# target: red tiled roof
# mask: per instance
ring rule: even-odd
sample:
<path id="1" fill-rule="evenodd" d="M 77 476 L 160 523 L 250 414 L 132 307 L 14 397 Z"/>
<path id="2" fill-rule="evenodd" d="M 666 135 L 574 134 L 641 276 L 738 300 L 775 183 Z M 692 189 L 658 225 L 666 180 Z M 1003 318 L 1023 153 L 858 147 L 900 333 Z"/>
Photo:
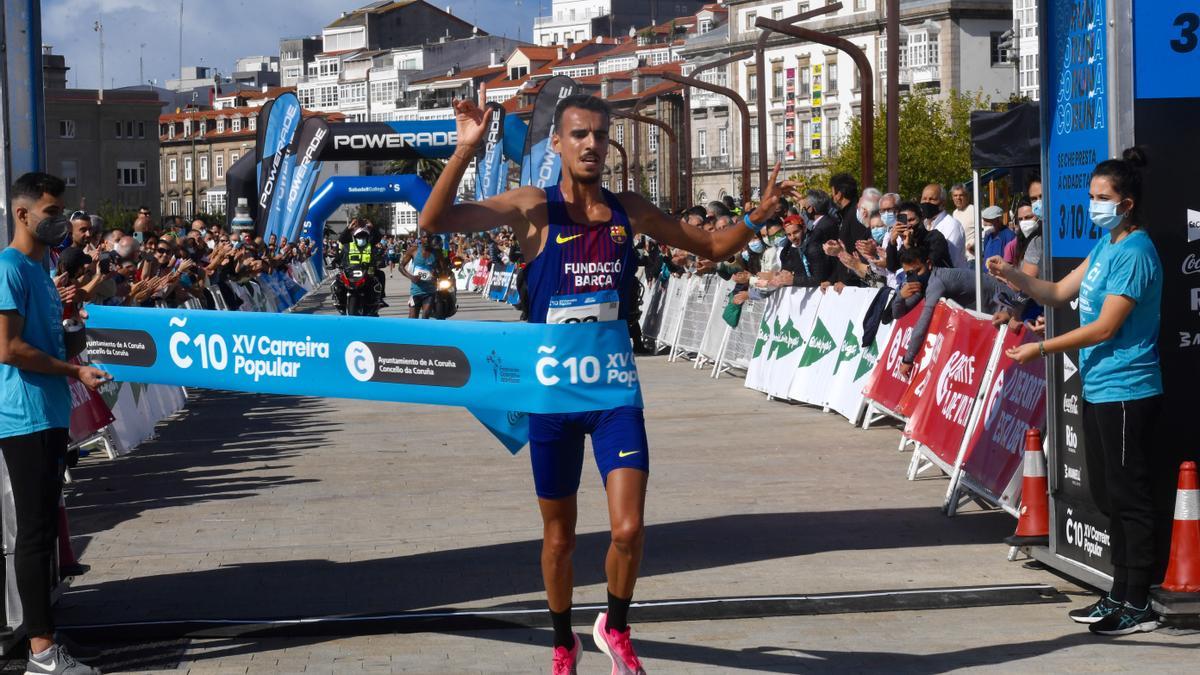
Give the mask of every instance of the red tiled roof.
<path id="1" fill-rule="evenodd" d="M 554 60 L 558 58 L 558 46 L 545 47 L 527 46 L 517 47 L 516 51 L 520 52 L 532 60 Z"/>
<path id="2" fill-rule="evenodd" d="M 610 102 L 619 101 L 636 100 L 643 97 L 657 95 L 667 93 L 674 89 L 678 89 L 680 85 L 673 82 L 664 82 L 644 90 L 637 94 L 634 94 L 631 87 L 609 95 L 606 100 Z"/>
<path id="3" fill-rule="evenodd" d="M 472 68 L 450 75 L 445 75 L 428 78 L 422 80 L 414 81 L 413 84 L 420 84 L 441 81 L 449 81 L 472 78 L 482 78 L 490 75 L 496 76 L 505 74 L 504 68 L 501 64 L 500 66 L 483 66 Z"/>

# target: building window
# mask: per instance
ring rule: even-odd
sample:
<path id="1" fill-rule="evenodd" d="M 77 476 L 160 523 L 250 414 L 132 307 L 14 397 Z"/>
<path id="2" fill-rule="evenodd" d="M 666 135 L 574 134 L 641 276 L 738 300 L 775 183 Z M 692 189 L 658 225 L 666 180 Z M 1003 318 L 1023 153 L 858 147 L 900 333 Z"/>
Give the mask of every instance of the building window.
<path id="1" fill-rule="evenodd" d="M 784 123 L 782 121 L 773 123 L 774 147 L 778 159 L 782 159 L 782 154 L 785 149 Z"/>
<path id="2" fill-rule="evenodd" d="M 866 11 L 867 0 L 854 0 L 854 11 Z"/>
<path id="3" fill-rule="evenodd" d="M 175 125 L 173 122 L 168 124 L 167 134 L 169 139 L 174 139 L 175 135 Z"/>
<path id="4" fill-rule="evenodd" d="M 216 154 L 214 157 L 214 177 L 218 180 L 223 179 L 224 175 L 224 158 L 223 154 Z"/>
<path id="5" fill-rule="evenodd" d="M 184 157 L 184 181 L 191 181 L 193 178 L 193 166 L 191 157 Z"/>
<path id="6" fill-rule="evenodd" d="M 178 216 L 180 209 L 179 200 L 170 200 L 170 215 Z"/>
<path id="7" fill-rule="evenodd" d="M 804 66 L 800 68 L 799 97 L 802 98 L 809 98 L 811 95 L 811 66 Z"/>
<path id="8" fill-rule="evenodd" d="M 826 123 L 826 130 L 828 137 L 828 145 L 831 153 L 836 151 L 840 146 L 841 139 L 840 136 L 841 131 L 838 117 L 828 117 Z"/>
<path id="9" fill-rule="evenodd" d="M 204 136 L 207 132 L 207 121 L 201 119 L 199 129 L 199 135 Z"/>
<path id="10" fill-rule="evenodd" d="M 509 75 L 509 79 L 514 81 L 519 79 L 528 74 L 528 67 L 524 66 L 510 68 Z M 558 42 L 556 34 L 554 43 Z"/>
<path id="11" fill-rule="evenodd" d="M 208 180 L 209 167 L 208 156 L 202 154 L 199 158 L 199 179 L 206 181 Z"/>
<path id="12" fill-rule="evenodd" d="M 62 178 L 67 186 L 77 186 L 78 170 L 76 160 L 62 160 L 60 170 L 60 174 Z"/>
<path id="13" fill-rule="evenodd" d="M 238 161 L 239 157 L 239 153 L 231 153 L 230 158 L 230 166 L 232 167 Z"/>
<path id="14" fill-rule="evenodd" d="M 122 138 L 122 133 L 123 129 L 121 121 L 115 121 L 115 138 L 119 139 Z"/>
<path id="15" fill-rule="evenodd" d="M 784 93 L 784 73 L 781 65 L 777 65 L 773 68 L 772 75 L 772 98 L 775 100 L 782 100 Z"/>
<path id="16" fill-rule="evenodd" d="M 751 103 L 757 99 L 758 83 L 756 68 L 747 68 L 746 71 L 748 98 Z"/>
<path id="17" fill-rule="evenodd" d="M 772 8 L 771 12 L 771 16 L 772 20 L 778 21 L 783 18 L 783 6 L 779 6 Z"/>
<path id="18" fill-rule="evenodd" d="M 749 32 L 755 30 L 755 24 L 757 17 L 757 13 L 753 11 L 747 14 L 743 30 L 745 32 Z"/>
<path id="19" fill-rule="evenodd" d="M 371 99 L 373 103 L 380 103 L 395 106 L 398 95 L 398 82 L 394 80 L 385 80 L 387 81 L 373 82 L 370 85 Z"/>
<path id="20" fill-rule="evenodd" d="M 257 116 L 252 115 L 247 118 L 247 125 L 249 131 L 256 131 L 256 124 Z"/>
<path id="21" fill-rule="evenodd" d="M 146 184 L 146 162 L 142 161 L 117 161 L 117 185 L 123 187 L 144 187 Z"/>
<path id="22" fill-rule="evenodd" d="M 169 159 L 169 169 L 168 174 L 169 178 L 169 182 L 174 183 L 178 181 L 178 165 L 177 158 L 173 157 Z"/>
<path id="23" fill-rule="evenodd" d="M 222 117 L 218 117 L 216 123 L 216 129 L 217 133 L 224 133 L 225 129 L 225 119 Z"/>
<path id="24" fill-rule="evenodd" d="M 76 132 L 76 124 L 74 120 L 59 120 L 59 132 L 60 138 L 75 138 Z"/>
<path id="25" fill-rule="evenodd" d="M 1004 41 L 1002 32 L 990 32 L 990 62 L 992 66 L 1003 65 L 1009 63 L 1009 48 L 1002 46 Z"/>
<path id="26" fill-rule="evenodd" d="M 618 123 L 615 128 L 615 138 L 618 144 L 622 144 L 625 142 L 624 133 L 624 123 Z"/>
<path id="27" fill-rule="evenodd" d="M 633 191 L 635 188 L 634 182 L 634 178 L 632 175 L 628 177 L 626 191 Z"/>
<path id="28" fill-rule="evenodd" d="M 798 5 L 798 13 L 804 13 L 809 11 L 810 7 L 810 2 L 800 2 Z"/>
<path id="29" fill-rule="evenodd" d="M 697 139 L 697 157 L 708 157 L 707 148 L 707 130 L 698 130 Z"/>
<path id="30" fill-rule="evenodd" d="M 825 68 L 826 76 L 825 89 L 826 93 L 833 94 L 838 91 L 838 63 L 828 63 Z"/>
<path id="31" fill-rule="evenodd" d="M 649 181 L 649 190 L 651 202 L 657 205 L 659 201 L 659 195 L 658 176 L 656 174 L 650 176 Z"/>
<path id="32" fill-rule="evenodd" d="M 724 128 L 719 129 L 718 144 L 718 155 L 723 157 L 729 155 L 728 140 L 728 129 Z"/>
<path id="33" fill-rule="evenodd" d="M 130 139 L 134 138 L 134 121 L 126 121 L 126 132 L 125 136 Z"/>
<path id="34" fill-rule="evenodd" d="M 236 133 L 241 131 L 241 118 L 236 116 L 232 118 L 231 124 L 231 128 L 232 132 Z"/>
<path id="35" fill-rule="evenodd" d="M 648 131 L 648 148 L 649 152 L 658 152 L 658 144 L 659 128 L 655 126 L 651 126 Z"/>

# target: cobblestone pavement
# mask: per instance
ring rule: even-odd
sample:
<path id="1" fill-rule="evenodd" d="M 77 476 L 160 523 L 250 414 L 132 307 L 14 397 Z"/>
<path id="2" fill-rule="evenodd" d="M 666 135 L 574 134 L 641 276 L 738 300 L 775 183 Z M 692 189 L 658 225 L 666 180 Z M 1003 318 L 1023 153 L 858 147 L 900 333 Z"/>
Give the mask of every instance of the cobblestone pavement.
<path id="1" fill-rule="evenodd" d="M 464 410 L 412 405 L 194 391 L 186 412 L 161 426 L 158 438 L 115 462 L 89 457 L 76 472 L 69 498 L 75 549 L 90 567 L 57 604 L 60 625 L 191 620 L 249 620 L 380 615 L 432 608 L 481 608 L 542 601 L 538 560 L 540 529 L 525 452 L 511 457 Z M 945 479 L 904 480 L 908 456 L 896 452 L 897 429 L 854 430 L 841 418 L 807 407 L 769 401 L 732 378 L 718 380 L 661 356 L 640 359 L 652 453 L 646 557 L 636 596 L 641 600 L 783 595 L 1046 583 L 1066 593 L 1067 601 L 1009 606 L 709 620 L 698 610 L 695 619 L 638 624 L 634 608 L 635 642 L 650 672 L 943 672 L 970 669 L 1027 672 L 1192 671 L 1200 639 L 1161 632 L 1116 640 L 1096 639 L 1065 619 L 1066 610 L 1092 601 L 1090 593 L 1054 575 L 1007 562 L 1001 540 L 1015 525 L 1007 514 L 970 509 L 951 520 L 939 514 Z M 183 639 L 170 624 L 72 632 L 85 646 L 102 650 L 92 661 L 109 672 L 270 673 L 367 671 L 437 673 L 545 672 L 549 665 L 549 629 L 522 627 L 443 632 L 397 632 L 395 624 L 366 622 L 349 627 L 296 629 L 282 634 Z M 581 489 L 576 604 L 603 602 L 607 517 L 598 476 L 589 462 Z M 514 320 L 514 310 L 466 296 L 458 319 Z M 607 673 L 605 658 L 589 645 L 580 673 Z M 399 275 L 389 280 L 393 315 L 404 311 Z"/>

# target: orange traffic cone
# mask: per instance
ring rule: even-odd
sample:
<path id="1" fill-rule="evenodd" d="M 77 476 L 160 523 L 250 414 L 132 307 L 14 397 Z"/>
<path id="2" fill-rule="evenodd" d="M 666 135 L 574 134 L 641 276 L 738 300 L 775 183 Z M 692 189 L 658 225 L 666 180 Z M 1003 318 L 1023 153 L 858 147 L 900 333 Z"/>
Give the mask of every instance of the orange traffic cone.
<path id="1" fill-rule="evenodd" d="M 1169 561 L 1165 578 L 1161 586 L 1164 591 L 1186 593 L 1200 592 L 1200 488 L 1195 461 L 1182 462 L 1179 474 Z"/>
<path id="2" fill-rule="evenodd" d="M 1044 546 L 1049 544 L 1048 484 L 1045 460 L 1042 449 L 1041 431 L 1032 427 L 1026 431 L 1022 491 L 1022 498 L 1017 529 L 1013 535 L 1005 539 L 1006 543 L 1014 547 L 1022 547 L 1039 545 Z"/>

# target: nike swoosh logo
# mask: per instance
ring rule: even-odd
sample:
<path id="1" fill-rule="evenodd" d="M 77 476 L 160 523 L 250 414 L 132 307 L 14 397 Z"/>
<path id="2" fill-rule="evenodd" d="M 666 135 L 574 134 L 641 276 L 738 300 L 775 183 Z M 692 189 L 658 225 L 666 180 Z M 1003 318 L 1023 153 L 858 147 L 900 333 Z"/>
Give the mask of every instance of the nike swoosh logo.
<path id="1" fill-rule="evenodd" d="M 43 664 L 34 662 L 39 669 L 45 669 L 47 673 L 52 673 L 56 670 L 57 666 L 57 661 L 55 660 L 47 664 Z"/>
<path id="2" fill-rule="evenodd" d="M 583 236 L 583 233 L 565 237 L 561 234 L 558 234 L 556 238 L 556 242 L 561 245 Z"/>
<path id="3" fill-rule="evenodd" d="M 618 454 L 619 458 L 623 458 L 634 455 L 639 453 L 641 451 L 620 451 Z"/>

